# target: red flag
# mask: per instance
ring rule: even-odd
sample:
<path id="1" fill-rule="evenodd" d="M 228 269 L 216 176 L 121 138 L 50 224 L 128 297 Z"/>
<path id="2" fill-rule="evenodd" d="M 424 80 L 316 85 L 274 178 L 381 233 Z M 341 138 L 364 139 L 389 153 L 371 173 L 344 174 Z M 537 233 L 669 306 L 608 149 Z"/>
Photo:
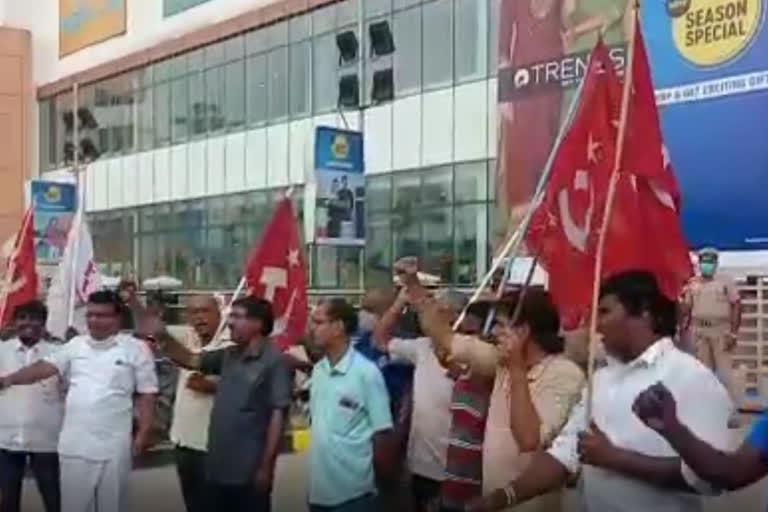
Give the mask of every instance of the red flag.
<path id="1" fill-rule="evenodd" d="M 607 50 L 599 41 L 592 53 L 576 111 L 569 127 L 556 151 L 551 172 L 542 202 L 534 213 L 531 225 L 525 238 L 529 251 L 536 256 L 549 275 L 549 286 L 553 299 L 560 312 L 563 325 L 567 328 L 576 327 L 590 304 L 592 291 L 597 235 L 602 219 L 609 180 L 615 159 L 615 147 L 620 85 Z"/>
<path id="2" fill-rule="evenodd" d="M 692 274 L 692 268 L 688 245 L 683 234 L 679 219 L 681 201 L 678 185 L 669 163 L 669 156 L 663 142 L 648 61 L 640 26 L 636 20 L 633 61 L 630 68 L 631 92 L 628 108 L 619 179 L 604 248 L 603 276 L 627 269 L 644 269 L 654 273 L 663 292 L 669 298 L 675 300 Z"/>
<path id="3" fill-rule="evenodd" d="M 273 338 L 281 350 L 285 350 L 305 334 L 308 314 L 307 284 L 304 260 L 297 224 L 290 199 L 285 198 L 277 204 L 271 220 L 267 226 L 258 245 L 252 249 L 246 260 L 244 271 L 249 293 L 270 301 L 273 305 L 276 321 Z"/>
<path id="4" fill-rule="evenodd" d="M 11 321 L 15 307 L 38 297 L 38 278 L 36 268 L 36 262 L 34 238 L 34 222 L 33 209 L 31 205 L 24 214 L 20 230 L 17 234 L 13 250 L 9 258 L 0 293 L 0 324 L 3 328 Z"/>

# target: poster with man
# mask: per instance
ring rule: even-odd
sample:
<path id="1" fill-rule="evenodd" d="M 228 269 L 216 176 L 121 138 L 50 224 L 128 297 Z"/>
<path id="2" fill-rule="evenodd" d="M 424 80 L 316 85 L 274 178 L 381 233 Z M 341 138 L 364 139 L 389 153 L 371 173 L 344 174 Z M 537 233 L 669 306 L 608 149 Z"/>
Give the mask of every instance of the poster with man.
<path id="1" fill-rule="evenodd" d="M 76 206 L 76 186 L 72 184 L 37 180 L 30 183 L 31 196 L 34 206 L 34 224 L 36 257 L 39 263 L 58 264 L 64 251 L 74 215 Z"/>
<path id="2" fill-rule="evenodd" d="M 315 176 L 317 185 L 315 212 L 315 242 L 320 245 L 351 246 L 362 246 L 365 242 L 365 183 L 362 133 L 326 127 L 318 127 L 316 132 L 315 149 Z"/>
<path id="3" fill-rule="evenodd" d="M 640 18 L 646 41 L 668 155 L 681 187 L 685 234 L 692 247 L 713 246 L 730 249 L 768 249 L 768 225 L 762 221 L 762 192 L 751 184 L 763 180 L 768 163 L 768 147 L 764 143 L 764 120 L 768 114 L 768 29 L 765 22 L 767 0 L 663 0 L 656 2 L 640 2 Z M 500 0 L 498 79 L 498 152 L 497 161 L 498 219 L 496 241 L 501 242 L 518 227 L 527 210 L 546 162 L 587 68 L 588 53 L 601 35 L 619 72 L 623 74 L 627 40 L 631 32 L 633 0 Z"/>

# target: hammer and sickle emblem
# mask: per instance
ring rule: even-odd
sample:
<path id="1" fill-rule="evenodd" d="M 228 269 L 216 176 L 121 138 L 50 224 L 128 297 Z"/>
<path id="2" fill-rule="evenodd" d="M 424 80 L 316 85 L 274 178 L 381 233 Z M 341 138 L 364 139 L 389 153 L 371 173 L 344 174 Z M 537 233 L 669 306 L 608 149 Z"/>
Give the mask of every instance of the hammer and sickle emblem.
<path id="1" fill-rule="evenodd" d="M 575 190 L 589 190 L 589 204 L 585 213 L 583 226 L 577 225 L 572 216 L 569 201 L 569 193 L 567 189 L 560 190 L 558 194 L 558 206 L 561 218 L 564 233 L 570 244 L 575 248 L 583 253 L 587 253 L 587 241 L 591 231 L 592 213 L 594 205 L 594 192 L 589 179 L 588 171 L 579 170 L 575 173 L 573 186 Z"/>

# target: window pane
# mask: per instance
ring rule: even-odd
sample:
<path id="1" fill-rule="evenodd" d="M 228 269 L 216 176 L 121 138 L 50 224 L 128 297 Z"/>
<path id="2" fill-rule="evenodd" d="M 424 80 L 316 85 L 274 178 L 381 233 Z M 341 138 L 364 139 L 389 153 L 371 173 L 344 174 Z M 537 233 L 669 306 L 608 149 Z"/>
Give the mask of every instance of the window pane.
<path id="1" fill-rule="evenodd" d="M 391 260 L 392 234 L 389 217 L 388 215 L 369 217 L 366 228 L 366 253 L 365 280 L 367 288 L 379 286 L 391 286 L 392 279 Z"/>
<path id="2" fill-rule="evenodd" d="M 406 212 L 402 214 L 398 213 L 393 216 L 392 229 L 392 244 L 394 249 L 393 260 L 408 256 L 420 256 L 421 248 L 421 243 L 420 224 L 416 215 L 411 212 Z"/>
<path id="3" fill-rule="evenodd" d="M 454 229 L 456 256 L 456 280 L 458 284 L 466 285 L 475 283 L 485 271 L 487 256 L 487 235 L 488 231 L 487 218 L 487 206 L 483 204 L 478 204 L 458 207 L 455 210 L 455 220 Z"/>
<path id="4" fill-rule="evenodd" d="M 51 143 L 53 139 L 51 136 L 51 117 L 50 100 L 43 100 L 38 103 L 39 115 L 39 167 L 41 172 L 51 168 Z"/>
<path id="5" fill-rule="evenodd" d="M 206 96 L 205 100 L 207 125 L 209 134 L 222 130 L 225 124 L 225 120 L 224 116 L 225 110 L 225 79 L 224 66 L 209 69 L 205 71 L 205 78 Z"/>
<path id="6" fill-rule="evenodd" d="M 188 82 L 186 77 L 175 80 L 172 84 L 172 109 L 171 113 L 172 123 L 172 138 L 173 142 L 179 142 L 185 140 L 188 136 L 189 132 L 188 127 L 188 98 L 187 94 Z"/>
<path id="7" fill-rule="evenodd" d="M 499 24 L 501 0 L 489 0 L 490 4 L 490 9 L 488 25 L 488 68 L 490 76 L 494 76 L 497 74 L 499 41 Z"/>
<path id="8" fill-rule="evenodd" d="M 207 127 L 205 89 L 205 77 L 203 71 L 196 71 L 189 75 L 188 79 L 189 83 L 189 107 L 188 114 L 190 117 L 190 133 L 193 135 L 202 135 L 206 133 Z"/>
<path id="9" fill-rule="evenodd" d="M 394 209 L 398 211 L 409 210 L 419 205 L 421 201 L 421 184 L 420 175 L 415 174 L 405 174 L 394 177 L 394 192 L 393 203 Z"/>
<path id="10" fill-rule="evenodd" d="M 290 110 L 293 117 L 309 114 L 310 68 L 311 49 L 309 40 L 291 45 L 290 64 Z"/>
<path id="11" fill-rule="evenodd" d="M 423 179 L 422 192 L 422 202 L 426 205 L 442 205 L 451 204 L 453 196 L 452 183 L 453 176 L 451 167 L 446 167 L 440 169 L 431 171 L 425 174 Z"/>
<path id="12" fill-rule="evenodd" d="M 424 49 L 424 88 L 450 85 L 453 75 L 453 58 L 452 54 L 453 42 L 452 0 L 438 0 L 423 5 L 424 27 L 423 39 Z"/>
<path id="13" fill-rule="evenodd" d="M 456 51 L 455 71 L 457 80 L 481 78 L 486 76 L 487 54 L 487 29 L 488 17 L 486 0 L 455 0 L 455 11 L 456 29 L 454 47 Z"/>
<path id="14" fill-rule="evenodd" d="M 313 108 L 315 113 L 321 113 L 331 110 L 336 106 L 338 94 L 337 69 L 339 58 L 335 38 L 335 33 L 330 33 L 314 39 L 313 58 Z"/>
<path id="15" fill-rule="evenodd" d="M 423 269 L 429 273 L 440 276 L 442 281 L 449 283 L 453 281 L 453 253 L 452 222 L 451 207 L 426 210 L 419 215 L 423 220 L 422 229 L 424 240 L 420 261 Z"/>
<path id="16" fill-rule="evenodd" d="M 247 63 L 247 69 L 246 98 L 249 124 L 257 124 L 265 122 L 267 118 L 267 59 L 265 53 L 248 58 Z"/>
<path id="17" fill-rule="evenodd" d="M 395 92 L 398 96 L 419 91 L 421 87 L 422 57 L 422 41 L 421 32 L 422 28 L 421 9 L 418 7 L 413 9 L 398 12 L 394 15 L 393 28 L 393 34 L 396 51 L 394 55 L 394 72 Z"/>
<path id="18" fill-rule="evenodd" d="M 170 111 L 171 93 L 170 84 L 166 82 L 155 86 L 154 95 L 154 120 L 155 146 L 167 145 L 170 141 Z"/>
<path id="19" fill-rule="evenodd" d="M 471 163 L 457 165 L 455 169 L 455 202 L 485 201 L 487 196 L 487 166 L 486 162 L 475 162 Z"/>
<path id="20" fill-rule="evenodd" d="M 272 121 L 282 119 L 286 117 L 288 113 L 288 47 L 281 47 L 271 51 L 268 55 L 268 65 L 269 79 L 268 96 L 269 100 L 268 105 L 269 119 Z"/>
<path id="21" fill-rule="evenodd" d="M 366 208 L 368 212 L 389 212 L 391 208 L 391 184 L 392 180 L 390 176 L 382 176 L 367 179 L 366 196 Z"/>
<path id="22" fill-rule="evenodd" d="M 225 117 L 229 128 L 236 128 L 242 126 L 245 122 L 245 64 L 243 60 L 237 60 L 227 64 L 225 69 L 226 79 L 226 112 Z"/>
<path id="23" fill-rule="evenodd" d="M 139 143 L 139 150 L 147 150 L 152 148 L 154 143 L 153 134 L 153 89 L 151 86 L 144 89 L 139 90 L 136 95 L 137 107 L 137 119 Z"/>

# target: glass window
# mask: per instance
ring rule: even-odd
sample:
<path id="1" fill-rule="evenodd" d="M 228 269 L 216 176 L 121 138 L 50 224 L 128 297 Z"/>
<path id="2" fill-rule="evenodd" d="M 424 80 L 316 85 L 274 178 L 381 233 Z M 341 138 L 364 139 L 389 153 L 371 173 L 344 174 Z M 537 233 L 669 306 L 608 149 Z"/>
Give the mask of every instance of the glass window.
<path id="1" fill-rule="evenodd" d="M 394 75 L 395 95 L 400 96 L 420 91 L 422 81 L 422 29 L 421 8 L 415 8 L 395 13 L 393 23 L 393 37 L 396 50 L 394 56 Z"/>
<path id="2" fill-rule="evenodd" d="M 456 31 L 454 35 L 455 61 L 455 72 L 457 81 L 481 78 L 486 77 L 488 36 L 487 31 L 488 16 L 486 0 L 455 0 L 455 13 Z"/>
<path id="3" fill-rule="evenodd" d="M 283 119 L 287 116 L 288 112 L 288 47 L 280 47 L 269 52 L 268 57 L 268 71 L 269 75 L 268 98 L 268 107 L 269 119 L 273 121 Z"/>
<path id="4" fill-rule="evenodd" d="M 453 282 L 453 233 L 452 210 L 449 206 L 445 208 L 429 209 L 419 215 L 423 220 L 422 232 L 424 237 L 420 261 L 423 269 L 429 273 L 440 276 L 441 280 L 448 283 Z"/>
<path id="5" fill-rule="evenodd" d="M 366 208 L 368 212 L 390 212 L 392 202 L 391 193 L 392 188 L 391 186 L 392 180 L 391 176 L 380 176 L 376 177 L 368 178 L 366 185 Z"/>
<path id="6" fill-rule="evenodd" d="M 207 129 L 206 103 L 205 94 L 205 77 L 203 72 L 199 67 L 198 70 L 193 72 L 188 76 L 189 88 L 188 92 L 189 98 L 189 105 L 188 114 L 190 118 L 189 127 L 190 132 L 193 136 L 197 136 L 205 134 Z"/>
<path id="7" fill-rule="evenodd" d="M 296 16 L 290 19 L 289 26 L 289 30 L 290 42 L 293 43 L 301 41 L 310 37 L 311 33 L 311 21 L 312 19 L 310 15 L 299 15 L 301 16 Z"/>
<path id="8" fill-rule="evenodd" d="M 364 4 L 365 8 L 365 16 L 369 18 L 379 16 L 390 12 L 392 8 L 392 0 L 365 0 Z"/>
<path id="9" fill-rule="evenodd" d="M 456 268 L 456 283 L 464 285 L 475 283 L 485 271 L 487 258 L 487 232 L 487 204 L 464 205 L 455 209 L 454 229 Z"/>
<path id="10" fill-rule="evenodd" d="M 157 146 L 167 145 L 170 140 L 170 113 L 171 93 L 170 84 L 166 82 L 155 86 L 154 95 L 154 122 L 155 144 Z"/>
<path id="11" fill-rule="evenodd" d="M 394 260 L 408 256 L 420 256 L 421 250 L 421 238 L 420 223 L 414 212 L 408 211 L 401 213 L 399 212 L 394 215 L 392 221 L 392 244 L 394 251 L 393 256 Z"/>
<path id="12" fill-rule="evenodd" d="M 267 118 L 267 58 L 265 54 L 260 54 L 248 58 L 246 65 L 246 98 L 249 125 L 258 124 L 266 122 Z"/>
<path id="13" fill-rule="evenodd" d="M 189 134 L 189 122 L 188 107 L 189 103 L 188 92 L 188 81 L 186 77 L 182 77 L 173 81 L 171 87 L 172 102 L 171 109 L 171 115 L 172 123 L 171 127 L 172 133 L 172 140 L 174 143 L 186 140 Z"/>
<path id="14" fill-rule="evenodd" d="M 139 272 L 142 280 L 155 276 L 157 271 L 158 264 L 156 236 L 153 234 L 146 234 L 141 236 L 139 240 L 140 248 Z"/>
<path id="15" fill-rule="evenodd" d="M 396 175 L 393 179 L 393 190 L 394 188 L 393 203 L 394 209 L 400 211 L 405 210 L 409 210 L 419 205 L 421 201 L 421 182 L 419 174 L 415 173 L 407 173 L 409 174 Z"/>
<path id="16" fill-rule="evenodd" d="M 312 27 L 314 35 L 321 34 L 333 30 L 335 26 L 336 7 L 335 3 L 330 5 L 313 11 L 312 16 Z"/>
<path id="17" fill-rule="evenodd" d="M 225 116 L 228 128 L 237 128 L 241 126 L 245 123 L 246 112 L 245 103 L 245 62 L 242 60 L 238 60 L 228 63 L 225 68 L 226 80 L 226 111 Z"/>
<path id="18" fill-rule="evenodd" d="M 56 143 L 55 160 L 57 168 L 66 165 L 64 148 L 68 141 L 71 143 L 73 133 L 72 110 L 72 101 L 73 97 L 71 92 L 67 92 L 58 95 L 55 100 L 55 109 Z"/>
<path id="19" fill-rule="evenodd" d="M 453 39 L 452 0 L 438 0 L 423 5 L 423 35 L 424 55 L 423 72 L 424 87 L 434 88 L 450 85 L 453 75 Z"/>
<path id="20" fill-rule="evenodd" d="M 52 167 L 51 162 L 52 158 L 51 145 L 53 140 L 51 126 L 51 107 L 50 109 L 51 99 L 38 101 L 39 119 L 39 166 L 41 173 Z"/>
<path id="21" fill-rule="evenodd" d="M 337 27 L 350 24 L 357 24 L 359 17 L 359 7 L 358 0 L 345 0 L 337 4 L 337 14 L 336 23 Z M 366 0 L 369 1 L 376 1 L 374 0 Z"/>
<path id="22" fill-rule="evenodd" d="M 368 217 L 366 229 L 366 245 L 365 249 L 366 253 L 365 277 L 367 289 L 373 286 L 391 286 L 392 278 L 392 270 L 391 251 L 392 245 L 390 220 L 388 215 L 377 215 Z"/>
<path id="23" fill-rule="evenodd" d="M 485 201 L 487 197 L 487 165 L 485 161 L 482 162 L 475 162 L 457 165 L 455 169 L 455 202 L 458 203 L 476 201 Z"/>
<path id="24" fill-rule="evenodd" d="M 488 68 L 490 76 L 494 76 L 497 74 L 499 41 L 499 24 L 501 0 L 488 0 L 490 3 L 488 27 Z"/>
<path id="25" fill-rule="evenodd" d="M 309 113 L 310 91 L 310 68 L 311 48 L 309 40 L 304 42 L 293 44 L 290 48 L 290 110 L 292 117 L 296 117 L 305 115 Z"/>
<path id="26" fill-rule="evenodd" d="M 136 91 L 137 113 L 138 145 L 139 150 L 147 150 L 152 148 L 154 144 L 153 131 L 153 88 L 150 86 Z"/>
<path id="27" fill-rule="evenodd" d="M 337 70 L 339 57 L 336 45 L 336 33 L 329 33 L 322 36 L 314 38 L 312 74 L 313 72 L 313 108 L 315 113 L 323 113 L 334 109 L 337 104 L 338 94 L 338 74 Z"/>
<path id="28" fill-rule="evenodd" d="M 452 186 L 453 184 L 452 167 L 445 167 L 428 172 L 424 175 L 421 189 L 422 193 L 422 204 L 427 205 L 440 205 L 451 204 L 453 201 L 453 191 Z"/>
<path id="29" fill-rule="evenodd" d="M 207 123 L 208 132 L 213 133 L 222 130 L 225 125 L 225 89 L 226 85 L 224 67 L 220 67 L 210 68 L 205 71 L 205 86 L 206 90 L 205 101 L 205 116 Z"/>

